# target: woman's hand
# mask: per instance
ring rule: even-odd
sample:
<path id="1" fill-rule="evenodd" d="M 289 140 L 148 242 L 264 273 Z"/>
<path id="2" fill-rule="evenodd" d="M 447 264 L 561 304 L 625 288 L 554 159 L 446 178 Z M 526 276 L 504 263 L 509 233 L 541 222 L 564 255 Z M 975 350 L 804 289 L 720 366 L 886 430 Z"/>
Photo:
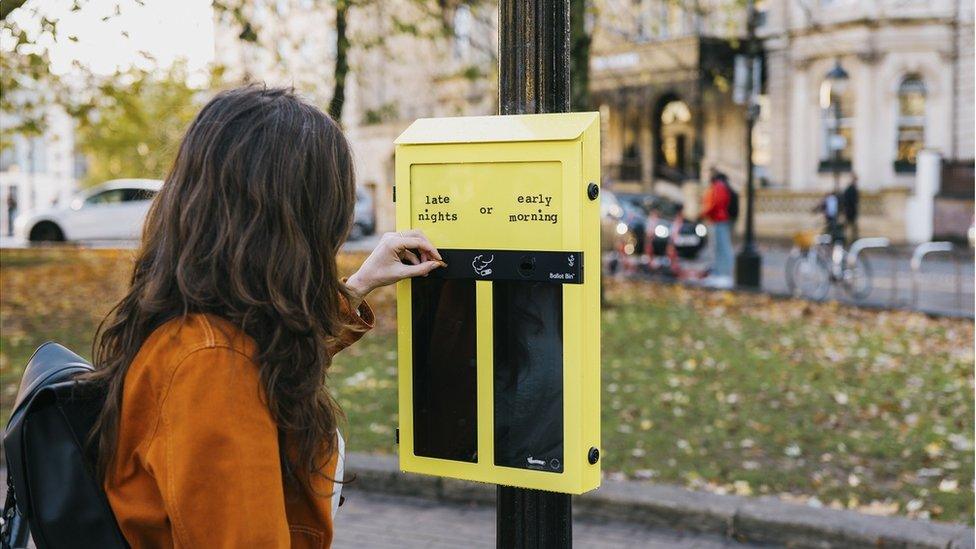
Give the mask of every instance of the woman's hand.
<path id="1" fill-rule="evenodd" d="M 346 285 L 352 294 L 350 301 L 351 308 L 356 309 L 369 292 L 379 287 L 385 286 L 406 278 L 425 276 L 438 267 L 446 266 L 437 250 L 420 230 L 411 230 L 397 233 L 387 233 L 382 236 L 378 244 L 356 273 L 347 280 Z"/>

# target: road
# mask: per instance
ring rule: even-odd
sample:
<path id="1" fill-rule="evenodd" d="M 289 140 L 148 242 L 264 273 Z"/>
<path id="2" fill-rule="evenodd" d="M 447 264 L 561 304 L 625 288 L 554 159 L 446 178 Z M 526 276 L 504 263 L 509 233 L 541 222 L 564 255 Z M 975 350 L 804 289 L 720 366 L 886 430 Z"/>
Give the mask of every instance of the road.
<path id="1" fill-rule="evenodd" d="M 932 254 L 925 259 L 919 276 L 917 308 L 927 312 L 971 317 L 974 313 L 974 265 L 971 251 L 967 250 L 960 255 Z M 858 302 L 846 295 L 842 288 L 835 286 L 831 290 L 827 298 L 846 303 L 882 307 L 908 307 L 913 303 L 912 274 L 909 264 L 911 253 L 911 248 L 893 248 L 884 250 L 867 250 L 861 254 L 870 264 L 873 275 L 873 292 L 865 299 Z M 788 247 L 771 242 L 760 246 L 763 264 L 762 277 L 762 291 L 786 296 L 788 292 L 785 275 L 785 265 L 790 252 Z M 708 251 L 704 251 L 699 259 L 692 261 L 682 260 L 682 267 L 692 270 L 704 270 L 709 266 L 710 258 Z"/>
<path id="2" fill-rule="evenodd" d="M 336 519 L 334 548 L 339 549 L 367 547 L 374 549 L 495 548 L 495 510 L 490 507 L 467 504 L 451 504 L 410 497 L 354 492 L 349 494 Z M 754 545 L 735 543 L 712 535 L 697 535 L 654 529 L 644 526 L 620 522 L 599 522 L 579 518 L 574 521 L 574 546 L 581 549 L 640 548 L 644 549 L 685 548 L 708 549 L 758 547 Z"/>
<path id="3" fill-rule="evenodd" d="M 971 255 L 958 258 L 944 254 L 932 254 L 924 260 L 919 276 L 918 308 L 930 312 L 964 315 L 974 315 L 974 263 Z M 888 307 L 906 307 L 912 304 L 912 274 L 909 264 L 911 251 L 897 249 L 892 251 L 864 251 L 863 255 L 871 265 L 874 280 L 874 290 L 861 304 Z M 786 248 L 766 246 L 763 252 L 763 290 L 773 293 L 787 293 L 785 274 L 785 265 L 789 252 Z M 838 287 L 833 287 L 829 298 L 850 303 L 855 302 Z"/>

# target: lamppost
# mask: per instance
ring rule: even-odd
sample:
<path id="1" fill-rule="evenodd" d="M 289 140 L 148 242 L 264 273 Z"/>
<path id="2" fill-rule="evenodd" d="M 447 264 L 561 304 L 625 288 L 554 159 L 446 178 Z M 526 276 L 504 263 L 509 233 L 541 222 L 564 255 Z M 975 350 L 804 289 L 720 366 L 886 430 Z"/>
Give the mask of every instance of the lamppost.
<path id="1" fill-rule="evenodd" d="M 500 0 L 499 8 L 499 115 L 515 114 L 566 112 L 570 111 L 570 0 Z M 496 493 L 496 547 L 510 549 L 572 548 L 572 495 L 498 485 Z"/>
<path id="2" fill-rule="evenodd" d="M 840 134 L 842 114 L 841 97 L 846 90 L 849 83 L 849 75 L 842 66 L 838 57 L 834 66 L 827 74 L 820 90 L 820 100 L 821 108 L 833 110 L 833 130 L 828 144 L 831 150 L 831 159 L 834 189 L 835 194 L 840 188 L 841 151 L 845 148 L 844 137 Z"/>
<path id="3" fill-rule="evenodd" d="M 735 266 L 735 281 L 739 287 L 761 288 L 762 258 L 755 243 L 754 222 L 754 173 L 753 150 L 753 130 L 760 111 L 758 100 L 761 83 L 761 61 L 758 52 L 758 41 L 756 35 L 756 12 L 753 0 L 749 1 L 747 7 L 747 39 L 746 44 L 747 66 L 750 73 L 746 114 L 746 201 L 745 232 L 742 248 L 736 257 Z"/>

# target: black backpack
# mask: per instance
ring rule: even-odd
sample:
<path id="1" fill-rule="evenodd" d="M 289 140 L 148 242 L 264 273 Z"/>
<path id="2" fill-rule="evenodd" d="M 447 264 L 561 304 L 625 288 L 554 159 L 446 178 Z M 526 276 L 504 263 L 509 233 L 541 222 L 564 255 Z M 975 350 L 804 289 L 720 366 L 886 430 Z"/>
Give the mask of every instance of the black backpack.
<path id="1" fill-rule="evenodd" d="M 92 365 L 63 346 L 49 341 L 38 348 L 29 361 L 24 373 L 11 417 L 3 433 L 3 448 L 7 466 L 7 491 L 0 542 L 3 549 L 27 547 L 28 530 L 37 548 L 128 548 L 104 492 L 94 473 L 95 451 L 86 442 L 105 399 L 105 392 L 93 384 L 75 380 L 76 376 L 93 370 Z"/>
<path id="2" fill-rule="evenodd" d="M 728 213 L 730 220 L 734 223 L 737 219 L 739 215 L 739 193 L 731 186 L 727 180 L 722 180 L 730 196 L 728 207 Z"/>

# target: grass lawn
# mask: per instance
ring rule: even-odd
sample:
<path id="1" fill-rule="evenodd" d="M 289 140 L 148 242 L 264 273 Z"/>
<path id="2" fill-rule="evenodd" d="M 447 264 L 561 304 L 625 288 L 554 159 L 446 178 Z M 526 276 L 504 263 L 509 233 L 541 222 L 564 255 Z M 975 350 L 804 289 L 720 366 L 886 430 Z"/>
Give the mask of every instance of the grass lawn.
<path id="1" fill-rule="evenodd" d="M 603 469 L 609 477 L 681 484 L 695 489 L 747 495 L 769 494 L 829 506 L 969 523 L 973 520 L 974 332 L 971 321 L 931 318 L 914 313 L 868 311 L 840 306 L 630 282 L 608 282 L 603 320 Z M 46 339 L 58 340 L 87 356 L 95 326 L 123 291 L 131 261 L 130 251 L 53 249 L 47 250 L 4 250 L 0 256 L 0 393 L 6 418 L 22 368 L 33 349 Z M 396 425 L 396 356 L 392 291 L 385 290 L 370 298 L 379 319 L 376 331 L 336 357 L 330 384 L 348 414 L 347 438 L 350 451 L 393 453 L 393 430 Z M 342 257 L 345 272 L 353 269 L 360 257 Z"/>

